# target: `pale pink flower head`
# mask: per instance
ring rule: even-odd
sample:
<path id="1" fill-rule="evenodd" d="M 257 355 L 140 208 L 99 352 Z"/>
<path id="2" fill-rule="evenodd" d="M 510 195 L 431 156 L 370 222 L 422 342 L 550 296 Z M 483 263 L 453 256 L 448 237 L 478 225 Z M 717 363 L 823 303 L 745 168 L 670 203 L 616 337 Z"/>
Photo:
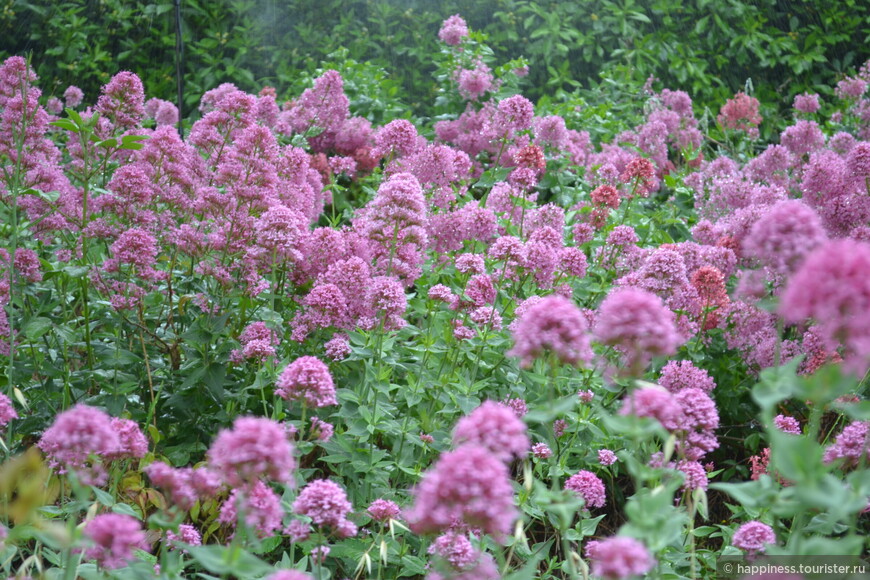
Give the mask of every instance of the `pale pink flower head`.
<path id="1" fill-rule="evenodd" d="M 602 449 L 598 451 L 598 459 L 600 464 L 604 466 L 609 466 L 615 463 L 618 459 L 616 455 L 612 450 L 606 449 Z"/>
<path id="2" fill-rule="evenodd" d="M 870 433 L 870 423 L 863 421 L 854 421 L 843 429 L 832 444 L 825 450 L 824 463 L 831 463 L 840 459 L 844 459 L 844 466 L 848 468 L 855 467 L 863 460 L 870 461 L 870 442 L 867 437 Z"/>
<path id="3" fill-rule="evenodd" d="M 594 392 L 590 390 L 579 390 L 578 393 L 578 398 L 581 402 L 589 404 L 594 398 Z"/>
<path id="4" fill-rule="evenodd" d="M 787 148 L 791 153 L 798 157 L 807 156 L 811 153 L 825 146 L 825 136 L 821 129 L 816 122 L 805 120 L 798 120 L 795 124 L 786 128 L 780 136 L 781 144 Z"/>
<path id="5" fill-rule="evenodd" d="M 266 418 L 250 417 L 239 417 L 234 422 L 232 429 L 221 430 L 208 451 L 208 458 L 210 466 L 221 475 L 224 481 L 232 487 L 248 487 L 261 477 L 288 484 L 292 483 L 292 475 L 295 468 L 294 450 L 281 424 Z"/>
<path id="6" fill-rule="evenodd" d="M 743 524 L 735 531 L 732 537 L 732 544 L 736 547 L 749 553 L 754 554 L 758 552 L 764 552 L 767 545 L 771 545 L 776 543 L 776 537 L 772 528 L 766 524 L 758 521 L 751 521 Z"/>
<path id="7" fill-rule="evenodd" d="M 553 453 L 550 447 L 545 443 L 537 443 L 532 446 L 531 450 L 534 457 L 541 459 L 547 459 L 552 457 Z"/>
<path id="8" fill-rule="evenodd" d="M 324 344 L 326 356 L 332 360 L 337 361 L 342 360 L 351 354 L 352 350 L 350 345 L 348 336 L 337 332 L 331 339 Z"/>
<path id="9" fill-rule="evenodd" d="M 419 145 L 418 140 L 419 136 L 416 128 L 410 121 L 403 119 L 398 119 L 391 122 L 379 129 L 375 135 L 375 147 L 372 153 L 378 157 L 401 157 L 409 155 L 413 153 L 417 150 Z"/>
<path id="10" fill-rule="evenodd" d="M 799 422 L 795 418 L 780 414 L 774 417 L 774 423 L 777 429 L 788 434 L 800 435 L 802 433 Z"/>
<path id="11" fill-rule="evenodd" d="M 504 128 L 508 128 L 514 131 L 522 131 L 530 128 L 534 114 L 534 106 L 529 100 L 520 95 L 515 95 L 499 102 L 497 108 L 499 120 Z"/>
<path id="12" fill-rule="evenodd" d="M 691 491 L 697 489 L 707 490 L 709 484 L 709 480 L 706 469 L 699 461 L 692 461 L 682 460 L 677 463 L 676 468 L 683 473 L 685 477 L 682 489 L 685 491 Z"/>
<path id="13" fill-rule="evenodd" d="M 118 433 L 112 426 L 111 418 L 101 410 L 81 404 L 55 416 L 54 423 L 46 430 L 37 444 L 48 457 L 50 466 L 62 474 L 72 470 L 84 485 L 103 485 L 107 479 L 107 474 L 101 459 L 107 459 L 121 452 L 122 444 Z"/>
<path id="14" fill-rule="evenodd" d="M 368 512 L 375 521 L 386 522 L 392 519 L 399 519 L 401 512 L 401 510 L 395 502 L 383 499 L 377 499 L 371 504 L 367 510 Z"/>
<path id="15" fill-rule="evenodd" d="M 627 396 L 620 411 L 620 415 L 632 415 L 640 417 L 648 417 L 656 419 L 668 430 L 678 430 L 682 416 L 682 412 L 679 404 L 672 394 L 661 388 L 651 386 L 641 388 L 634 391 Z"/>
<path id="16" fill-rule="evenodd" d="M 107 569 L 114 569 L 124 567 L 135 558 L 135 549 L 147 551 L 148 547 L 146 536 L 139 521 L 131 516 L 120 514 L 111 513 L 99 515 L 85 524 L 82 535 L 91 542 L 93 546 L 84 551 L 84 557 L 89 560 L 96 560 L 99 565 Z"/>
<path id="17" fill-rule="evenodd" d="M 48 112 L 54 115 L 58 115 L 63 112 L 63 103 L 58 97 L 52 97 L 47 100 L 45 107 Z"/>
<path id="18" fill-rule="evenodd" d="M 513 410 L 505 404 L 492 401 L 486 401 L 468 415 L 459 420 L 454 430 L 453 439 L 454 445 L 459 446 L 465 443 L 472 443 L 486 448 L 495 456 L 503 461 L 508 462 L 515 458 L 522 458 L 528 453 L 530 444 L 526 431 L 526 424 L 517 417 Z"/>
<path id="19" fill-rule="evenodd" d="M 619 536 L 595 542 L 594 546 L 587 544 L 587 556 L 591 561 L 592 575 L 611 580 L 623 580 L 635 576 L 643 576 L 655 566 L 656 562 L 643 544 L 634 538 Z"/>
<path id="20" fill-rule="evenodd" d="M 611 291 L 599 307 L 593 332 L 595 338 L 602 344 L 618 348 L 625 356 L 625 363 L 629 373 L 638 374 L 645 368 L 653 356 L 667 356 L 675 353 L 682 340 L 676 328 L 673 314 L 655 294 L 634 287 L 624 287 Z"/>
<path id="21" fill-rule="evenodd" d="M 304 356 L 297 359 L 285 368 L 277 380 L 275 393 L 286 400 L 291 401 L 301 401 L 311 407 L 321 407 L 339 404 L 336 398 L 335 386 L 330 371 L 324 363 L 315 357 L 309 356 Z"/>
<path id="22" fill-rule="evenodd" d="M 257 241 L 263 248 L 276 253 L 277 257 L 285 259 L 302 260 L 302 254 L 298 248 L 308 230 L 308 220 L 304 214 L 281 205 L 270 208 L 262 214 L 256 223 Z"/>
<path id="23" fill-rule="evenodd" d="M 280 570 L 266 577 L 266 580 L 313 580 L 313 576 L 305 572 L 297 570 Z"/>
<path id="24" fill-rule="evenodd" d="M 585 508 L 599 508 L 604 506 L 606 501 L 606 494 L 604 485 L 600 478 L 592 472 L 586 470 L 583 470 L 571 476 L 566 482 L 564 486 L 566 490 L 571 490 L 583 499 Z"/>
<path id="25" fill-rule="evenodd" d="M 424 474 L 422 480 L 413 491 L 415 502 L 413 506 L 405 515 L 413 531 L 418 534 L 439 533 L 454 528 L 457 522 L 493 535 L 498 539 L 510 533 L 518 513 L 514 503 L 513 491 L 507 466 L 485 448 L 467 443 L 454 451 L 442 454 L 434 466 Z"/>
<path id="26" fill-rule="evenodd" d="M 202 544 L 202 540 L 200 532 L 192 525 L 188 524 L 179 524 L 178 534 L 177 534 L 168 529 L 166 533 L 166 539 L 170 545 L 170 549 L 174 548 L 176 543 L 181 543 L 194 546 L 198 546 Z"/>
<path id="27" fill-rule="evenodd" d="M 553 352 L 561 362 L 572 365 L 589 364 L 593 358 L 588 331 L 588 323 L 582 313 L 573 302 L 561 296 L 552 295 L 543 298 L 530 306 L 521 316 L 513 329 L 514 346 L 507 354 L 521 358 L 521 366 L 528 367 L 537 358 L 548 352 Z"/>
<path id="28" fill-rule="evenodd" d="M 74 109 L 80 105 L 84 98 L 84 94 L 82 90 L 76 86 L 70 85 L 64 92 L 63 96 L 64 98 L 66 107 Z"/>
<path id="29" fill-rule="evenodd" d="M 803 113 L 811 114 L 817 112 L 820 107 L 819 94 L 812 94 L 804 93 L 795 96 L 793 106 L 796 111 Z"/>
<path id="30" fill-rule="evenodd" d="M 494 78 L 490 69 L 485 63 L 478 61 L 472 69 L 460 69 L 456 74 L 456 80 L 458 87 L 458 91 L 463 98 L 471 101 L 475 101 L 489 91 L 493 89 Z"/>
<path id="31" fill-rule="evenodd" d="M 312 417 L 311 422 L 311 433 L 318 441 L 325 442 L 329 442 L 334 434 L 334 426 L 331 424 L 317 417 Z"/>
<path id="32" fill-rule="evenodd" d="M 294 502 L 292 508 L 294 513 L 311 518 L 313 524 L 319 527 L 328 527 L 338 531 L 346 527 L 347 517 L 353 509 L 343 488 L 331 480 L 320 479 L 312 481 L 304 487 Z"/>
<path id="33" fill-rule="evenodd" d="M 148 450 L 148 443 L 138 424 L 130 419 L 112 418 L 110 422 L 111 427 L 115 430 L 118 435 L 121 445 L 119 451 L 110 457 L 114 459 L 129 458 L 140 458 L 144 457 Z"/>
<path id="34" fill-rule="evenodd" d="M 148 232 L 140 228 L 130 228 L 121 234 L 117 240 L 112 244 L 111 249 L 114 258 L 118 263 L 132 265 L 141 268 L 151 268 L 155 263 L 158 252 L 157 242 L 154 237 Z"/>
<path id="35" fill-rule="evenodd" d="M 706 370 L 696 367 L 692 361 L 685 360 L 679 361 L 671 360 L 662 369 L 659 384 L 672 393 L 675 393 L 687 388 L 697 388 L 708 394 L 710 394 L 716 386 L 714 379 L 710 376 Z"/>
<path id="36" fill-rule="evenodd" d="M 10 398 L 4 394 L 0 393 L 0 431 L 2 431 L 10 421 L 19 417 Z"/>
<path id="37" fill-rule="evenodd" d="M 444 20 L 438 34 L 439 39 L 448 45 L 455 46 L 459 44 L 463 38 L 468 36 L 469 30 L 465 21 L 458 13 Z"/>
<path id="38" fill-rule="evenodd" d="M 866 141 L 859 141 L 850 149 L 846 159 L 846 170 L 848 174 L 859 181 L 862 191 L 866 191 L 867 185 L 866 181 L 870 176 L 870 142 Z"/>
<path id="39" fill-rule="evenodd" d="M 437 555 L 444 559 L 454 570 L 466 570 L 474 565 L 480 557 L 480 552 L 473 545 L 466 534 L 453 531 L 450 531 L 437 537 L 427 550 L 429 554 Z"/>
<path id="40" fill-rule="evenodd" d="M 714 432 L 719 426 L 719 415 L 714 401 L 701 389 L 690 387 L 681 390 L 674 395 L 674 399 L 679 405 L 682 413 L 677 429 L 682 433 L 676 448 L 684 454 L 688 459 L 697 460 L 720 446 Z"/>
<path id="41" fill-rule="evenodd" d="M 124 71 L 115 75 L 102 89 L 102 94 L 99 98 L 96 107 L 97 112 L 111 120 L 115 126 L 124 129 L 131 129 L 138 125 L 145 116 L 145 108 L 144 88 L 141 81 L 137 75 L 131 72 Z"/>
<path id="42" fill-rule="evenodd" d="M 251 529 L 261 538 L 265 538 L 273 536 L 277 530 L 281 529 L 284 512 L 281 503 L 281 498 L 267 485 L 262 480 L 257 480 L 253 485 L 247 488 L 234 488 L 221 507 L 218 522 L 229 525 L 235 529 L 239 521 L 239 512 L 241 508 L 244 524 Z"/>
<path id="43" fill-rule="evenodd" d="M 787 322 L 799 323 L 811 317 L 816 323 L 816 333 L 828 349 L 836 348 L 840 343 L 845 349 L 844 363 L 849 371 L 863 376 L 870 364 L 870 275 L 870 244 L 844 239 L 824 243 L 807 256 L 795 274 L 791 276 L 781 297 L 779 312 Z"/>
<path id="44" fill-rule="evenodd" d="M 860 98 L 866 91 L 868 84 L 865 80 L 858 77 L 848 77 L 838 82 L 835 92 L 836 96 L 842 99 L 853 100 Z"/>

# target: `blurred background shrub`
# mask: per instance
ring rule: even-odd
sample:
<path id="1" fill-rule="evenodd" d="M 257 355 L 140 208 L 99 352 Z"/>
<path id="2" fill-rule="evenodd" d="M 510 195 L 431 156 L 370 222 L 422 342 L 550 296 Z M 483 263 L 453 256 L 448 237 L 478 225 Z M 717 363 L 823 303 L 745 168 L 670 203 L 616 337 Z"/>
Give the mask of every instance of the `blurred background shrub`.
<path id="1" fill-rule="evenodd" d="M 653 75 L 667 87 L 686 90 L 698 101 L 718 107 L 751 79 L 758 99 L 790 105 L 793 95 L 806 91 L 826 94 L 841 76 L 870 57 L 870 4 L 862 1 L 792 0 L 595 0 L 591 1 L 491 0 L 180 0 L 185 57 L 186 114 L 204 92 L 226 81 L 253 92 L 265 85 L 277 87 L 279 96 L 298 92 L 297 84 L 343 47 L 345 58 L 373 64 L 388 71 L 398 97 L 418 115 L 432 115 L 436 89 L 431 55 L 439 51 L 437 31 L 444 18 L 459 12 L 472 28 L 485 33 L 498 61 L 524 57 L 531 63 L 524 94 L 535 101 L 564 101 L 567 91 L 596 88 L 604 81 L 635 87 Z M 46 93 L 58 95 L 71 83 L 81 87 L 91 99 L 117 70 L 132 70 L 141 76 L 149 95 L 175 101 L 175 4 L 173 0 L 0 0 L 0 58 L 29 53 Z"/>

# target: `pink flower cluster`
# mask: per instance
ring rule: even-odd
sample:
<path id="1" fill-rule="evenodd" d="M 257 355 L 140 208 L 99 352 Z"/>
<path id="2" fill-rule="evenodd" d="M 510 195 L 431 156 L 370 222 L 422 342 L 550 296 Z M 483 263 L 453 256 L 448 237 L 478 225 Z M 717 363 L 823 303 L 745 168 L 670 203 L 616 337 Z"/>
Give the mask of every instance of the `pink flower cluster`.
<path id="1" fill-rule="evenodd" d="M 300 401 L 305 405 L 316 408 L 338 404 L 332 376 L 327 366 L 316 357 L 304 356 L 297 359 L 283 370 L 276 383 L 275 393 L 282 398 L 289 401 Z"/>
<path id="2" fill-rule="evenodd" d="M 56 416 L 53 424 L 44 433 L 37 444 L 48 457 L 50 465 L 61 473 L 73 472 L 83 485 L 104 485 L 108 479 L 105 462 L 126 458 L 140 458 L 144 456 L 148 447 L 147 441 L 136 423 L 125 419 L 112 418 L 99 409 L 80 404 Z"/>
<path id="3" fill-rule="evenodd" d="M 433 467 L 425 473 L 422 480 L 413 491 L 415 499 L 413 507 L 405 513 L 405 517 L 413 531 L 420 534 L 444 532 L 452 528 L 458 523 L 471 528 L 477 528 L 498 538 L 510 533 L 517 514 L 507 466 L 485 448 L 472 444 L 466 444 L 453 451 L 442 454 Z"/>

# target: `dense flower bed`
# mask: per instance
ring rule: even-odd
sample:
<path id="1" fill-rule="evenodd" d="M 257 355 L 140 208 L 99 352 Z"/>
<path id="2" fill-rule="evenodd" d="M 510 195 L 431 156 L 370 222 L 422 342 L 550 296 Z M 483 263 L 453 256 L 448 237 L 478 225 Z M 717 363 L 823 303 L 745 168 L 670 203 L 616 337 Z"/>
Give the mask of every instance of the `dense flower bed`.
<path id="1" fill-rule="evenodd" d="M 777 145 L 758 144 L 759 102 L 742 92 L 722 107 L 715 126 L 697 117 L 689 94 L 648 86 L 635 123 L 601 144 L 568 117 L 540 110 L 511 88 L 522 68 L 493 67 L 459 16 L 443 26 L 444 103 L 461 107 L 430 125 L 397 118 L 379 126 L 356 114 L 337 70 L 324 71 L 304 93 L 282 104 L 268 87 L 255 96 L 225 84 L 203 95 L 199 118 L 182 139 L 172 103 L 150 99 L 135 74 L 119 72 L 85 110 L 81 92 L 70 86 L 62 102 L 44 102 L 24 58 L 11 57 L 0 68 L 3 241 L 0 328 L 5 393 L 0 398 L 7 461 L 0 467 L 5 573 L 27 575 L 55 566 L 71 577 L 232 575 L 247 578 L 445 578 L 712 577 L 719 554 L 860 554 L 867 550 L 868 406 L 862 401 L 870 359 L 870 175 L 869 66 L 841 82 L 825 122 L 817 95 L 801 95 Z"/>

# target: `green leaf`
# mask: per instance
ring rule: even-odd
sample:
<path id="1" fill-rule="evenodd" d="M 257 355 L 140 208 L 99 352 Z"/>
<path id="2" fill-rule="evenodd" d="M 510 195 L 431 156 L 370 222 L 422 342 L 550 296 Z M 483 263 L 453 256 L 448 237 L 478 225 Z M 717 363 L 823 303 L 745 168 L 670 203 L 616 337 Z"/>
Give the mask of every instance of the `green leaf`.
<path id="1" fill-rule="evenodd" d="M 191 546 L 187 548 L 192 558 L 209 571 L 222 576 L 233 575 L 242 578 L 251 578 L 260 576 L 272 571 L 272 567 L 255 556 L 245 551 L 241 551 L 236 545 L 228 547 L 216 545 L 209 545 L 205 546 Z"/>
<path id="2" fill-rule="evenodd" d="M 38 339 L 47 333 L 52 328 L 53 323 L 50 319 L 43 317 L 38 317 L 30 320 L 24 325 L 23 330 L 25 336 L 32 341 Z"/>
<path id="3" fill-rule="evenodd" d="M 95 486 L 90 486 L 95 495 L 98 502 L 107 507 L 111 507 L 115 505 L 115 501 L 113 496 L 107 492 Z"/>

